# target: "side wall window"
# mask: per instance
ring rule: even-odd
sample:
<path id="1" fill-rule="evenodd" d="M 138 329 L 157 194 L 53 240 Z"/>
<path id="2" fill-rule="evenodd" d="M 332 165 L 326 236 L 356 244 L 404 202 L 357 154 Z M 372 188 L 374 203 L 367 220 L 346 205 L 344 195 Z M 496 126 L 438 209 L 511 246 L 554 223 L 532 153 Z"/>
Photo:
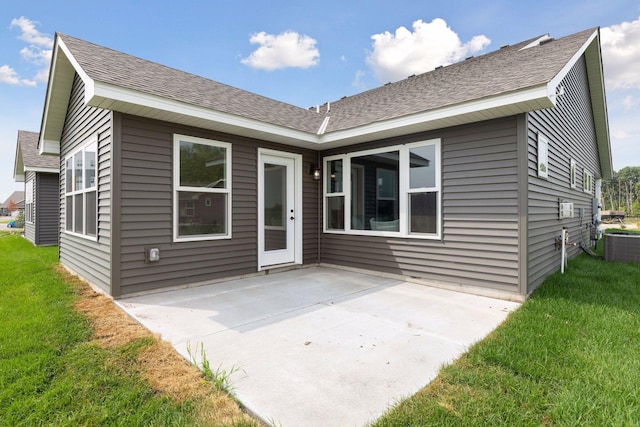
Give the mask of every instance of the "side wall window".
<path id="1" fill-rule="evenodd" d="M 575 160 L 571 159 L 570 162 L 570 187 L 573 189 L 577 188 L 577 166 Z"/>
<path id="2" fill-rule="evenodd" d="M 593 176 L 590 172 L 585 169 L 583 171 L 583 191 L 586 193 L 591 193 L 592 191 L 593 180 Z"/>
<path id="3" fill-rule="evenodd" d="M 439 238 L 440 230 L 440 140 L 431 140 L 416 143 L 327 157 L 324 162 L 324 228 L 325 232 L 406 237 Z"/>
<path id="4" fill-rule="evenodd" d="M 94 136 L 82 147 L 65 158 L 65 228 L 66 232 L 90 238 L 97 239 L 97 175 L 96 171 L 97 161 L 97 136 Z"/>
<path id="5" fill-rule="evenodd" d="M 33 207 L 34 191 L 34 181 L 35 180 L 31 179 L 26 182 L 25 187 L 25 205 L 24 216 L 25 222 L 32 223 L 34 222 L 34 211 Z"/>
<path id="6" fill-rule="evenodd" d="M 182 135 L 174 135 L 174 241 L 189 241 L 231 238 L 231 144 L 227 143 Z"/>
<path id="7" fill-rule="evenodd" d="M 549 140 L 542 134 L 538 133 L 537 147 L 538 169 L 538 177 L 548 179 L 548 150 Z"/>

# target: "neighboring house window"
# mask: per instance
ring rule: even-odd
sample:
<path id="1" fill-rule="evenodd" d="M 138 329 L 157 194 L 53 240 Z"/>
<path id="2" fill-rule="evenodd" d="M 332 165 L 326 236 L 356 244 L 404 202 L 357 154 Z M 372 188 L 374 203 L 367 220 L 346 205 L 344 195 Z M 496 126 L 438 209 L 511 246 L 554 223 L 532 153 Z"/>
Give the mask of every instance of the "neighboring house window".
<path id="1" fill-rule="evenodd" d="M 183 241 L 206 240 L 225 238 L 231 238 L 231 144 L 222 142 L 181 135 L 174 135 L 174 241 Z"/>
<path id="2" fill-rule="evenodd" d="M 587 193 L 592 193 L 593 175 L 585 169 L 583 171 L 583 191 Z"/>
<path id="3" fill-rule="evenodd" d="M 570 187 L 574 189 L 577 188 L 577 166 L 575 160 L 571 159 L 570 162 Z"/>
<path id="4" fill-rule="evenodd" d="M 537 147 L 538 169 L 538 177 L 544 178 L 548 178 L 548 150 L 549 140 L 543 135 L 538 132 Z"/>
<path id="5" fill-rule="evenodd" d="M 25 222 L 32 223 L 34 222 L 33 195 L 34 195 L 34 183 L 33 179 L 26 181 L 25 188 L 25 209 L 24 214 Z"/>
<path id="6" fill-rule="evenodd" d="M 324 183 L 324 232 L 372 235 L 381 235 L 432 238 L 438 238 L 440 233 L 440 140 L 431 140 L 416 143 L 327 157 L 324 163 L 325 178 Z"/>
<path id="7" fill-rule="evenodd" d="M 94 136 L 82 147 L 74 152 L 65 159 L 65 229 L 69 233 L 91 238 L 97 238 L 97 176 L 96 172 L 97 158 L 97 136 Z"/>

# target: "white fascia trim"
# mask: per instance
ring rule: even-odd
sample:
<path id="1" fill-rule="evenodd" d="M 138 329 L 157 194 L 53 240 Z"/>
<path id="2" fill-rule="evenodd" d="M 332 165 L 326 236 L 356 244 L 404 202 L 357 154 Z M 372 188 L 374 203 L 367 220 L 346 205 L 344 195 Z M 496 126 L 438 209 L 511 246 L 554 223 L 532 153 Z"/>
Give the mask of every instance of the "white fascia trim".
<path id="1" fill-rule="evenodd" d="M 39 152 L 40 155 L 60 155 L 60 141 L 46 140 L 41 140 Z"/>
<path id="2" fill-rule="evenodd" d="M 14 174 L 14 181 L 17 182 L 24 182 L 25 180 L 25 175 L 23 174 Z"/>
<path id="3" fill-rule="evenodd" d="M 49 107 L 51 102 L 52 90 L 52 84 L 57 64 L 58 52 L 57 48 L 53 53 L 51 65 L 49 78 L 48 79 L 47 90 L 40 133 L 38 142 L 37 146 L 39 155 L 47 154 L 45 147 L 46 141 L 44 140 L 45 128 L 48 121 L 48 115 Z M 61 41 L 58 37 L 57 42 Z"/>
<path id="4" fill-rule="evenodd" d="M 547 85 L 547 95 L 552 101 L 555 107 L 557 95 L 557 89 L 561 82 L 573 67 L 586 50 L 597 35 L 597 30 L 591 34 L 589 38 L 578 51 L 576 51 L 572 57 L 565 65 L 560 71 Z"/>
<path id="5" fill-rule="evenodd" d="M 87 105 L 98 107 L 103 100 L 111 100 L 150 108 L 202 119 L 210 121 L 284 137 L 315 144 L 319 143 L 318 138 L 314 134 L 267 123 L 261 121 L 238 116 L 188 104 L 158 96 L 147 94 L 101 82 L 94 82 L 92 98 L 87 100 Z"/>
<path id="6" fill-rule="evenodd" d="M 34 167 L 33 167 L 26 167 L 24 168 L 25 172 L 29 171 L 33 172 L 50 173 L 59 173 L 59 169 L 57 168 Z"/>
<path id="7" fill-rule="evenodd" d="M 58 38 L 58 46 L 60 50 L 62 50 L 68 60 L 69 60 L 73 67 L 80 77 L 84 84 L 84 90 L 85 104 L 89 104 L 89 100 L 94 97 L 94 82 L 82 68 L 73 56 L 61 38 Z"/>
<path id="8" fill-rule="evenodd" d="M 359 136 L 369 134 L 373 134 L 407 126 L 418 125 L 418 124 L 487 110 L 536 100 L 551 107 L 555 106 L 548 96 L 547 84 L 544 84 L 523 90 L 497 96 L 454 105 L 434 110 L 402 117 L 380 122 L 373 123 L 356 128 L 333 132 L 320 137 L 322 143 L 334 142 Z"/>

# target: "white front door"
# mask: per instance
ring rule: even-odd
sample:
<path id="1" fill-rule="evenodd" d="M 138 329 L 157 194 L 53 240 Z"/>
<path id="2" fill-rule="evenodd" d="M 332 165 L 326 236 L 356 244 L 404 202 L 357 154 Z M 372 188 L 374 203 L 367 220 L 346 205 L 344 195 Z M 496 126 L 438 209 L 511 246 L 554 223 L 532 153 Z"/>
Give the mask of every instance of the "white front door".
<path id="1" fill-rule="evenodd" d="M 301 199 L 302 189 L 301 156 L 293 154 L 264 149 L 260 149 L 258 165 L 258 220 L 259 268 L 282 264 L 301 263 L 302 250 L 301 245 L 302 218 Z"/>

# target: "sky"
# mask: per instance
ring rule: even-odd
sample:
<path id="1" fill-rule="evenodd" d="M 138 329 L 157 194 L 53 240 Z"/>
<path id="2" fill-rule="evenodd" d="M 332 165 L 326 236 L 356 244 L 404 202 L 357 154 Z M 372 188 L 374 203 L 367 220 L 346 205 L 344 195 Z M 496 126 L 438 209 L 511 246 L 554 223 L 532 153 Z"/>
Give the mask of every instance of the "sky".
<path id="1" fill-rule="evenodd" d="M 640 4 L 637 0 L 540 0 L 533 2 L 503 0 L 395 1 L 326 0 L 322 2 L 296 2 L 289 0 L 210 0 L 206 1 L 130 0 L 111 0 L 107 3 L 82 0 L 32 0 L 18 1 L 0 0 L 0 202 L 24 185 L 13 180 L 17 130 L 40 131 L 54 33 L 59 32 L 304 108 L 331 101 L 461 60 L 546 34 L 559 38 L 588 28 L 601 27 L 603 61 L 614 169 L 640 165 Z"/>

